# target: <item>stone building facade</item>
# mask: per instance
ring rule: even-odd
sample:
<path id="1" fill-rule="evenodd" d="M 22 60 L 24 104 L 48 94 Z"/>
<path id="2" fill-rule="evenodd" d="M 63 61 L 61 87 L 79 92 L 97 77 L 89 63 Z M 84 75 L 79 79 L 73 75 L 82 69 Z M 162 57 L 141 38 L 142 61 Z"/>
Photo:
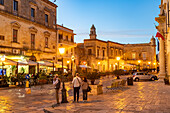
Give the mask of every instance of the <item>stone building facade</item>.
<path id="1" fill-rule="evenodd" d="M 160 70 L 159 74 L 163 79 L 166 76 L 170 77 L 170 41 L 169 43 L 170 37 L 170 31 L 169 27 L 170 29 L 169 22 L 170 24 L 169 14 L 170 6 L 169 4 L 170 0 L 161 0 L 161 4 L 159 6 L 160 10 L 160 14 L 154 19 L 160 24 L 156 27 L 157 29 L 160 33 L 161 33 L 164 38 L 163 40 L 161 37 L 158 37 L 160 45 L 159 43 L 159 64 L 160 64 L 159 66 Z"/>
<path id="2" fill-rule="evenodd" d="M 140 69 L 147 68 L 156 68 L 156 50 L 155 39 L 152 37 L 150 42 L 149 43 L 141 44 L 122 44 L 115 42 L 109 41 L 105 41 L 97 39 L 96 29 L 93 24 L 90 30 L 90 39 L 86 39 L 85 38 L 84 43 L 81 43 L 77 44 L 76 53 L 78 62 L 76 63 L 79 65 L 86 65 L 91 67 L 93 71 L 95 69 L 96 69 L 100 71 L 112 71 L 118 69 L 125 69 L 129 70 L 132 69 L 136 69 L 139 64 L 139 60 L 140 62 Z"/>
<path id="3" fill-rule="evenodd" d="M 34 60 L 41 61 L 39 60 L 44 60 L 57 62 L 57 55 L 56 53 L 57 49 L 56 44 L 57 46 L 57 39 L 56 34 L 57 36 L 56 21 L 56 15 L 57 17 L 56 11 L 57 5 L 54 4 L 48 0 L 0 0 L 0 24 L 1 22 L 0 31 L 0 53 L 1 55 L 12 56 L 13 58 L 16 56 L 21 56 L 31 58 L 29 57 L 34 56 Z"/>
<path id="4" fill-rule="evenodd" d="M 73 31 L 73 30 L 63 26 L 64 25 L 57 25 L 57 37 L 58 41 L 57 42 L 58 48 L 62 47 L 61 46 L 65 48 L 65 52 L 63 56 L 63 63 L 64 63 L 63 65 L 68 67 L 69 71 L 72 67 L 73 69 L 73 61 L 71 61 L 75 58 L 74 55 L 75 57 L 74 47 L 76 47 L 76 43 L 74 41 L 74 35 L 76 35 Z M 59 52 L 59 49 L 57 51 L 58 55 L 57 56 L 59 65 L 60 64 L 62 64 L 61 57 L 62 59 L 62 57 Z"/>
<path id="5" fill-rule="evenodd" d="M 139 66 L 136 68 L 145 69 L 156 69 L 157 65 L 156 58 L 156 51 L 155 47 L 156 49 L 155 39 L 156 38 L 152 37 L 150 43 L 146 43 L 134 44 L 125 44 L 124 47 L 124 63 L 127 64 L 133 64 Z M 130 68 L 135 68 L 132 66 L 130 67 L 126 67 L 127 69 Z"/>

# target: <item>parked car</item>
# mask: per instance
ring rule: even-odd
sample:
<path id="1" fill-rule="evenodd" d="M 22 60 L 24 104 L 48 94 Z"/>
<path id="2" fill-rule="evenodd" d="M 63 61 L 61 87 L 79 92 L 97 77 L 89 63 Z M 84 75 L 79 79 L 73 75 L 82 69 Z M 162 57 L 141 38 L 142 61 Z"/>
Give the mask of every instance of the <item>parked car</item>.
<path id="1" fill-rule="evenodd" d="M 136 72 L 134 73 L 133 74 L 133 79 L 134 81 L 145 80 L 150 80 L 155 81 L 153 80 L 158 80 L 158 77 L 155 75 L 149 74 L 145 72 Z"/>

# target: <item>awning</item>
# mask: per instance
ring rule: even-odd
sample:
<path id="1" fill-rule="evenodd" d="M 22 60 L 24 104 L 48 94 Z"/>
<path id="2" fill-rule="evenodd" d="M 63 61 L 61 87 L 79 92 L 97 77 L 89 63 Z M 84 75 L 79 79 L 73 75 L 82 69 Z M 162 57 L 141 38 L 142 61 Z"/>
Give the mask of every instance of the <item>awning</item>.
<path id="1" fill-rule="evenodd" d="M 47 66 L 52 67 L 53 65 L 53 63 L 48 61 L 37 61 L 37 64 L 38 62 L 40 66 Z"/>
<path id="2" fill-rule="evenodd" d="M 57 64 L 55 64 L 55 67 L 58 68 L 62 68 L 62 66 L 63 65 Z M 66 66 L 63 66 L 64 69 L 65 67 L 67 69 L 69 67 Z"/>
<path id="3" fill-rule="evenodd" d="M 124 64 L 124 66 L 136 66 L 133 64 Z"/>
<path id="4" fill-rule="evenodd" d="M 5 61 L 3 63 L 5 65 L 17 65 L 17 62 L 14 61 L 9 59 L 5 58 Z M 2 63 L 0 64 L 1 66 L 2 64 Z"/>
<path id="5" fill-rule="evenodd" d="M 83 65 L 79 65 L 79 67 L 84 68 L 92 68 L 89 66 Z"/>
<path id="6" fill-rule="evenodd" d="M 28 63 L 28 65 L 35 66 L 39 63 L 29 60 L 27 61 Z"/>

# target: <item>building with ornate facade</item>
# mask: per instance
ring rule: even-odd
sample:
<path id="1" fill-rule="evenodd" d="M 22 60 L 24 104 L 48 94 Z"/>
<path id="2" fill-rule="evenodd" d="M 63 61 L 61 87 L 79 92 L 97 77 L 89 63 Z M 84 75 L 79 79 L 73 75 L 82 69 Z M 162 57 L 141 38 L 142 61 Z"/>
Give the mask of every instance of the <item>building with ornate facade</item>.
<path id="1" fill-rule="evenodd" d="M 65 48 L 65 52 L 64 55 L 62 56 L 60 55 L 59 50 L 60 49 L 57 49 L 57 53 L 58 63 L 59 64 L 61 65 L 62 64 L 62 60 L 61 60 L 63 56 L 63 58 L 63 63 L 64 63 L 63 65 L 66 66 L 67 66 L 68 70 L 72 70 L 74 66 L 72 65 L 74 65 L 72 60 L 74 60 L 75 53 L 74 51 L 74 47 L 76 47 L 76 43 L 74 41 L 74 35 L 76 35 L 73 31 L 73 30 L 63 26 L 64 25 L 57 25 L 57 37 L 58 41 L 57 42 L 58 48 L 62 47 L 61 46 Z"/>
<path id="2" fill-rule="evenodd" d="M 56 11 L 57 5 L 56 5 L 48 0 L 0 0 L 0 24 L 1 22 L 0 31 L 0 56 L 5 55 L 7 59 L 11 59 L 18 62 L 26 58 L 30 59 L 31 58 L 35 61 L 45 61 L 43 60 L 57 62 L 57 53 L 56 55 L 57 47 L 57 42 L 56 15 L 57 17 Z M 35 66 L 32 66 L 35 72 L 37 72 Z M 30 71 L 26 71 L 27 73 Z M 8 67 L 3 67 L 6 68 Z"/>
<path id="3" fill-rule="evenodd" d="M 97 39 L 96 29 L 93 24 L 90 30 L 90 39 L 86 39 L 85 38 L 84 43 L 81 43 L 77 44 L 76 52 L 77 62 L 78 65 L 86 65 L 91 67 L 93 71 L 95 69 L 101 71 L 112 71 L 118 69 L 126 69 L 130 70 L 131 69 L 135 69 L 139 68 L 142 69 L 146 68 L 151 69 L 156 68 L 156 46 L 154 37 L 152 37 L 150 42 L 142 44 L 143 43 L 135 44 L 122 44 L 115 42 L 109 41 L 105 41 Z"/>
<path id="4" fill-rule="evenodd" d="M 159 5 L 160 11 L 160 12 L 159 16 L 154 19 L 160 24 L 156 27 L 157 29 L 160 33 L 161 33 L 164 38 L 163 40 L 161 37 L 158 37 L 160 45 L 159 43 L 159 62 L 160 66 L 159 64 L 160 71 L 159 75 L 163 77 L 168 76 L 170 76 L 170 41 L 169 43 L 170 37 L 170 29 L 168 28 L 170 28 L 169 24 L 170 26 L 169 12 L 170 8 L 169 4 L 170 0 L 161 0 L 161 4 Z"/>

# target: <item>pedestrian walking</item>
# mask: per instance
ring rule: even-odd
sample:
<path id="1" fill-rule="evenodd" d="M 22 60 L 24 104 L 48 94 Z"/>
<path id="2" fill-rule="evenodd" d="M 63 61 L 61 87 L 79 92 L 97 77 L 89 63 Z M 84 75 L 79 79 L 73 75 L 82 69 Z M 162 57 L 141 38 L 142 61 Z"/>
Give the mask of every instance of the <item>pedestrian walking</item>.
<path id="1" fill-rule="evenodd" d="M 61 83 L 61 81 L 58 77 L 58 75 L 57 73 L 53 79 L 53 85 L 55 86 L 56 94 L 56 98 L 57 104 L 61 104 L 59 102 L 59 91 Z"/>
<path id="2" fill-rule="evenodd" d="M 83 102 L 86 101 L 87 101 L 87 93 L 88 91 L 87 90 L 89 85 L 88 84 L 87 79 L 88 78 L 84 77 L 82 82 L 82 86 L 83 96 Z"/>
<path id="3" fill-rule="evenodd" d="M 77 102 L 79 102 L 79 92 L 81 85 L 81 78 L 80 78 L 78 73 L 76 73 L 76 77 L 74 77 L 72 83 L 73 83 L 74 95 L 74 103 L 76 100 L 76 94 L 77 96 Z"/>

